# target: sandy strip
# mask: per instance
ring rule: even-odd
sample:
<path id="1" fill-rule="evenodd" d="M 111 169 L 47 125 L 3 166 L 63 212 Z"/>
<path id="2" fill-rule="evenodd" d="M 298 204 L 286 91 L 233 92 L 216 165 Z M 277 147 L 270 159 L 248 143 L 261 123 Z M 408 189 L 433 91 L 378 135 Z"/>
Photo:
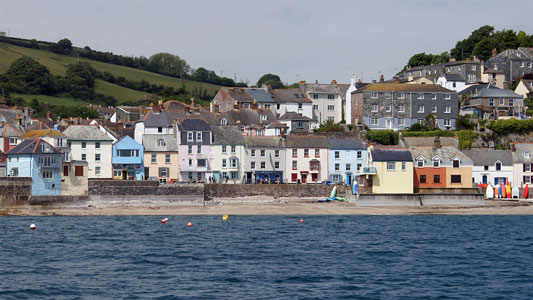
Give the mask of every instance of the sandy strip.
<path id="1" fill-rule="evenodd" d="M 17 215 L 22 216 L 51 215 L 83 216 L 88 215 L 160 215 L 164 216 L 171 215 L 221 215 L 225 214 L 234 215 L 295 215 L 299 216 L 306 215 L 402 215 L 437 214 L 468 215 L 533 215 L 533 203 L 520 201 L 487 201 L 485 207 L 459 206 L 433 206 L 411 207 L 358 207 L 353 204 L 336 202 L 326 203 L 233 203 L 221 205 L 183 205 L 150 207 L 144 206 L 68 207 L 31 207 L 0 209 L 0 215 Z"/>

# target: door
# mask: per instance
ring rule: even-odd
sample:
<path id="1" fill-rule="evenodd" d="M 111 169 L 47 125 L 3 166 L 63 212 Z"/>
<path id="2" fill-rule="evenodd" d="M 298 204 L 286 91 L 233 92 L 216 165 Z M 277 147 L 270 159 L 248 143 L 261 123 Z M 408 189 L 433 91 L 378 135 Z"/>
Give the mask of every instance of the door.
<path id="1" fill-rule="evenodd" d="M 122 180 L 127 180 L 128 171 L 126 170 L 122 170 Z"/>
<path id="2" fill-rule="evenodd" d="M 390 119 L 386 119 L 386 128 L 391 129 L 392 127 L 392 120 Z"/>
<path id="3" fill-rule="evenodd" d="M 301 181 L 304 185 L 307 181 L 307 173 L 302 173 L 301 176 Z"/>
<path id="4" fill-rule="evenodd" d="M 348 185 L 352 185 L 352 176 L 351 174 L 347 174 L 346 180 L 346 184 Z"/>
<path id="5" fill-rule="evenodd" d="M 149 178 L 149 168 L 147 167 L 144 168 L 145 180 Z"/>
<path id="6" fill-rule="evenodd" d="M 483 175 L 482 178 L 482 182 L 483 184 L 487 184 L 488 182 L 487 175 Z"/>

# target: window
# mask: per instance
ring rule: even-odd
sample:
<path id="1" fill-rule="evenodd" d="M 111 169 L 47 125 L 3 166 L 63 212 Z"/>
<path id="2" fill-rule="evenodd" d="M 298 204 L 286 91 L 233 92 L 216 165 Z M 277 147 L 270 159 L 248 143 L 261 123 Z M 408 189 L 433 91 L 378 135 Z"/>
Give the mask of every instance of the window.
<path id="1" fill-rule="evenodd" d="M 489 98 L 489 106 L 494 106 L 494 99 L 493 98 Z"/>
<path id="2" fill-rule="evenodd" d="M 168 175 L 168 168 L 164 167 L 165 168 L 161 168 L 159 169 L 160 177 L 167 177 Z"/>
<path id="3" fill-rule="evenodd" d="M 328 116 L 327 119 L 329 121 L 334 121 L 334 116 Z"/>
<path id="4" fill-rule="evenodd" d="M 256 163 L 255 165 L 255 161 L 251 161 L 250 167 L 251 169 L 255 169 Z"/>
<path id="5" fill-rule="evenodd" d="M 505 104 L 505 99 L 504 98 L 500 98 L 499 104 L 500 106 L 504 106 Z"/>
<path id="6" fill-rule="evenodd" d="M 335 158 L 335 159 L 339 159 L 340 157 L 340 151 L 336 151 L 334 152 Z"/>
<path id="7" fill-rule="evenodd" d="M 227 119 L 226 118 L 222 118 L 221 121 L 221 125 L 227 125 Z"/>
<path id="8" fill-rule="evenodd" d="M 424 99 L 424 94 L 423 93 L 419 93 L 417 99 Z"/>
<path id="9" fill-rule="evenodd" d="M 362 164 L 357 164 L 357 167 L 356 172 L 359 172 L 362 166 Z"/>
<path id="10" fill-rule="evenodd" d="M 352 164 L 348 163 L 346 165 L 346 171 L 350 171 L 351 169 L 351 165 Z"/>
<path id="11" fill-rule="evenodd" d="M 424 124 L 424 119 L 419 119 L 416 121 L 420 124 Z"/>
<path id="12" fill-rule="evenodd" d="M 372 92 L 371 94 L 371 98 L 375 99 L 378 98 L 378 93 L 376 92 Z"/>
<path id="13" fill-rule="evenodd" d="M 95 142 L 95 149 L 100 149 L 101 147 L 101 143 L 99 142 Z"/>
<path id="14" fill-rule="evenodd" d="M 157 163 L 157 154 L 151 154 L 151 163 L 153 164 Z"/>
<path id="15" fill-rule="evenodd" d="M 9 145 L 16 145 L 17 143 L 17 138 L 13 137 L 10 137 L 9 140 Z"/>
<path id="16" fill-rule="evenodd" d="M 100 176 L 101 174 L 101 167 L 95 167 L 95 174 L 96 176 Z"/>
<path id="17" fill-rule="evenodd" d="M 158 127 L 158 133 L 162 133 L 163 129 L 162 131 L 162 127 Z"/>
<path id="18" fill-rule="evenodd" d="M 524 164 L 523 167 L 523 171 L 526 172 L 531 172 L 531 165 L 529 164 Z"/>
<path id="19" fill-rule="evenodd" d="M 378 125 L 378 118 L 371 118 L 371 125 Z"/>
<path id="20" fill-rule="evenodd" d="M 472 71 L 476 71 L 476 66 L 474 65 L 472 65 L 471 68 Z"/>
<path id="21" fill-rule="evenodd" d="M 424 160 L 423 158 L 419 158 L 417 161 L 417 167 L 421 168 L 424 167 Z"/>
<path id="22" fill-rule="evenodd" d="M 434 183 L 440 183 L 440 175 L 434 175 L 433 178 Z"/>
<path id="23" fill-rule="evenodd" d="M 449 119 L 444 119 L 444 126 L 449 127 L 451 126 L 451 120 Z"/>
<path id="24" fill-rule="evenodd" d="M 335 108 L 334 105 L 328 105 L 327 109 L 328 107 L 328 111 L 334 111 Z"/>
<path id="25" fill-rule="evenodd" d="M 398 112 L 405 112 L 405 105 L 399 105 L 398 108 Z"/>
<path id="26" fill-rule="evenodd" d="M 263 148 L 261 151 L 260 149 L 260 153 L 261 157 L 265 157 L 266 156 L 266 152 Z"/>
<path id="27" fill-rule="evenodd" d="M 170 163 L 171 162 L 171 158 L 170 154 L 165 154 L 165 163 Z"/>
<path id="28" fill-rule="evenodd" d="M 434 105 L 432 107 L 432 113 L 437 113 L 437 107 L 438 106 Z"/>
<path id="29" fill-rule="evenodd" d="M 398 121 L 398 125 L 401 126 L 405 126 L 405 119 L 403 118 L 399 118 Z"/>
<path id="30" fill-rule="evenodd" d="M 452 85 L 453 88 L 456 88 L 456 82 L 453 82 Z"/>
<path id="31" fill-rule="evenodd" d="M 424 113 L 424 106 L 422 105 L 418 105 L 418 107 L 417 112 L 420 113 Z"/>
<path id="32" fill-rule="evenodd" d="M 319 109 L 318 105 L 313 105 L 313 110 L 318 110 Z"/>
<path id="33" fill-rule="evenodd" d="M 193 142 L 194 140 L 194 136 L 193 132 L 188 132 L 187 135 L 187 141 L 189 142 Z"/>
<path id="34" fill-rule="evenodd" d="M 81 159 L 82 161 L 86 161 L 86 154 L 82 154 Z"/>
<path id="35" fill-rule="evenodd" d="M 97 162 L 101 161 L 101 154 L 95 154 L 95 161 Z"/>
<path id="36" fill-rule="evenodd" d="M 313 99 L 318 99 L 318 97 L 319 99 L 318 94 L 313 94 Z"/>
<path id="37" fill-rule="evenodd" d="M 451 94 L 445 94 L 445 99 L 447 100 L 451 99 Z"/>
<path id="38" fill-rule="evenodd" d="M 193 160 L 191 159 L 189 159 L 189 166 L 192 166 L 193 164 Z"/>
<path id="39" fill-rule="evenodd" d="M 254 157 L 256 156 L 256 150 L 255 149 L 251 149 L 251 156 Z"/>
<path id="40" fill-rule="evenodd" d="M 484 171 L 488 171 L 489 170 L 489 166 L 487 165 L 484 166 Z"/>
<path id="41" fill-rule="evenodd" d="M 333 166 L 335 167 L 335 171 L 339 171 L 340 169 L 340 165 L 341 164 L 337 163 Z"/>
<path id="42" fill-rule="evenodd" d="M 266 162 L 262 161 L 261 164 L 261 169 L 265 169 L 266 167 Z"/>
<path id="43" fill-rule="evenodd" d="M 392 107 L 389 105 L 387 105 L 386 108 L 386 112 L 391 112 L 392 111 Z"/>
<path id="44" fill-rule="evenodd" d="M 84 169 L 83 166 L 75 166 L 75 176 L 79 177 L 80 176 L 84 176 L 84 171 L 83 173 Z"/>
<path id="45" fill-rule="evenodd" d="M 501 163 L 499 162 L 498 161 L 495 165 L 497 171 L 500 171 L 501 169 Z"/>
<path id="46" fill-rule="evenodd" d="M 387 169 L 388 171 L 392 171 L 395 170 L 395 162 L 387 162 Z"/>
<path id="47" fill-rule="evenodd" d="M 86 149 L 86 142 L 82 142 L 81 144 L 81 148 L 84 149 Z"/>
<path id="48" fill-rule="evenodd" d="M 279 169 L 280 165 L 280 162 L 279 161 L 275 161 L 274 163 L 274 167 L 275 169 Z"/>
<path id="49" fill-rule="evenodd" d="M 303 121 L 296 121 L 296 129 L 303 129 L 303 123 L 304 125 Z"/>
<path id="50" fill-rule="evenodd" d="M 378 112 L 378 105 L 374 104 L 372 105 L 371 106 L 371 112 Z"/>
<path id="51" fill-rule="evenodd" d="M 434 159 L 433 160 L 433 167 L 437 168 L 440 167 L 440 160 L 436 158 Z"/>
<path id="52" fill-rule="evenodd" d="M 294 160 L 292 162 L 292 169 L 295 170 L 297 169 L 297 162 L 298 161 Z"/>
<path id="53" fill-rule="evenodd" d="M 405 97 L 405 93 L 398 93 L 398 99 L 404 99 Z"/>
<path id="54" fill-rule="evenodd" d="M 164 147 L 165 145 L 164 140 L 162 139 L 158 139 L 157 142 L 157 146 L 160 147 Z"/>
<path id="55" fill-rule="evenodd" d="M 452 183 L 456 183 L 460 184 L 461 182 L 461 175 L 451 175 L 451 183 L 454 184 Z"/>
<path id="56" fill-rule="evenodd" d="M 406 166 L 406 162 L 402 162 L 402 171 L 406 171 L 407 170 Z"/>
<path id="57" fill-rule="evenodd" d="M 120 149 L 116 151 L 118 152 L 117 153 L 118 157 L 138 157 L 139 155 L 139 150 L 131 149 Z"/>
<path id="58" fill-rule="evenodd" d="M 426 183 L 426 175 L 421 175 L 419 176 L 420 178 L 420 183 Z"/>
<path id="59" fill-rule="evenodd" d="M 42 177 L 46 179 L 52 179 L 53 177 L 53 173 L 52 171 L 48 171 L 44 170 L 46 171 L 42 171 Z"/>
<path id="60" fill-rule="evenodd" d="M 226 159 L 222 159 L 222 168 L 226 168 L 227 167 L 227 163 Z"/>
<path id="61" fill-rule="evenodd" d="M 231 145 L 231 153 L 236 153 L 236 146 L 235 145 Z"/>
<path id="62" fill-rule="evenodd" d="M 302 109 L 303 108 L 303 104 L 302 103 L 298 103 L 298 109 Z"/>
<path id="63" fill-rule="evenodd" d="M 197 152 L 198 154 L 202 153 L 202 149 L 201 145 L 198 145 L 197 148 Z"/>
<path id="64" fill-rule="evenodd" d="M 320 150 L 318 149 L 313 150 L 315 151 L 315 155 L 314 153 L 315 158 L 321 157 L 320 156 Z"/>
<path id="65" fill-rule="evenodd" d="M 533 183 L 532 182 L 532 176 L 523 176 L 523 179 L 524 183 L 529 184 Z"/>
<path id="66" fill-rule="evenodd" d="M 292 149 L 292 157 L 297 157 L 297 149 Z"/>
<path id="67" fill-rule="evenodd" d="M 200 167 L 206 167 L 206 159 L 198 159 L 197 162 L 197 166 Z"/>
<path id="68" fill-rule="evenodd" d="M 269 104 L 264 104 L 264 108 L 266 108 L 270 109 L 271 107 L 271 105 Z"/>
<path id="69" fill-rule="evenodd" d="M 333 94 L 328 94 L 328 99 L 331 100 L 335 99 L 335 95 Z"/>
<path id="70" fill-rule="evenodd" d="M 63 140 L 62 138 L 58 138 L 57 140 L 56 138 L 56 146 L 58 147 L 62 147 L 63 145 Z"/>
<path id="71" fill-rule="evenodd" d="M 226 145 L 222 145 L 222 153 L 227 153 L 226 149 Z"/>
<path id="72" fill-rule="evenodd" d="M 267 115 L 261 115 L 261 120 L 267 120 Z"/>
<path id="73" fill-rule="evenodd" d="M 67 166 L 63 166 L 63 176 L 68 176 L 69 172 L 69 167 Z"/>
<path id="74" fill-rule="evenodd" d="M 387 99 L 391 99 L 391 92 L 385 92 L 385 98 Z"/>
<path id="75" fill-rule="evenodd" d="M 510 98 L 508 100 L 508 106 L 514 106 L 514 99 Z"/>
<path id="76" fill-rule="evenodd" d="M 202 132 L 196 132 L 196 140 L 197 142 L 201 142 L 202 140 Z"/>
<path id="77" fill-rule="evenodd" d="M 276 158 L 279 157 L 280 152 L 278 151 L 280 150 L 275 150 L 275 155 L 274 155 Z"/>
<path id="78" fill-rule="evenodd" d="M 437 99 L 437 96 L 434 92 L 432 95 L 432 98 L 430 99 L 435 100 Z"/>
<path id="79" fill-rule="evenodd" d="M 453 162 L 453 168 L 459 168 L 460 164 L 460 160 L 458 159 L 454 159 Z"/>
<path id="80" fill-rule="evenodd" d="M 524 154 L 525 157 L 528 158 L 530 157 L 530 152 L 529 151 L 525 151 Z"/>
<path id="81" fill-rule="evenodd" d="M 446 108 L 445 109 L 444 113 L 451 113 L 451 107 L 452 106 L 448 105 L 444 107 Z"/>
<path id="82" fill-rule="evenodd" d="M 192 145 L 188 145 L 188 154 L 192 154 L 193 152 L 193 146 Z"/>
<path id="83" fill-rule="evenodd" d="M 309 157 L 309 149 L 304 149 L 304 157 Z"/>
<path id="84" fill-rule="evenodd" d="M 362 157 L 362 151 L 357 151 L 356 155 L 357 159 L 361 159 Z"/>

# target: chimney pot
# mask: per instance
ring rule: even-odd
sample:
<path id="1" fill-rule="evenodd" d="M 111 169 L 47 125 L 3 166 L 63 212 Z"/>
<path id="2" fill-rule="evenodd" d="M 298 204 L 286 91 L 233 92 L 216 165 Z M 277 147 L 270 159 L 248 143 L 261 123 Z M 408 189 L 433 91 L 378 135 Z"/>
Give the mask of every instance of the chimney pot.
<path id="1" fill-rule="evenodd" d="M 384 83 L 384 75 L 380 75 L 380 83 Z"/>
<path id="2" fill-rule="evenodd" d="M 498 49 L 494 48 L 492 50 L 492 57 L 498 56 L 497 55 L 497 50 Z"/>

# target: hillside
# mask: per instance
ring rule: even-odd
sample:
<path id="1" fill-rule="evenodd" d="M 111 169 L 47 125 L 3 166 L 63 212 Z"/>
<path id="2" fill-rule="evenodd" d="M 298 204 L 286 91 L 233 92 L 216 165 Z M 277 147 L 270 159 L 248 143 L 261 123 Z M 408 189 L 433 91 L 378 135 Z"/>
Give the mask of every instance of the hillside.
<path id="1" fill-rule="evenodd" d="M 142 70 L 91 60 L 83 58 L 79 58 L 79 62 L 87 62 L 98 71 L 102 72 L 108 72 L 117 77 L 122 76 L 128 80 L 137 81 L 144 80 L 152 84 L 169 86 L 175 88 L 181 88 L 184 86 L 186 91 L 201 90 L 206 90 L 206 94 L 214 96 L 220 87 L 216 85 L 170 77 Z M 17 59 L 23 56 L 29 56 L 48 68 L 53 75 L 59 75 L 64 76 L 68 65 L 78 63 L 78 58 L 74 57 L 57 54 L 47 51 L 21 47 L 5 43 L 0 43 L 0 74 L 5 73 L 13 62 Z M 114 97 L 119 103 L 128 102 L 146 99 L 150 94 L 123 87 L 101 80 L 96 80 L 95 92 Z M 48 102 L 53 100 L 52 97 L 47 99 Z"/>

